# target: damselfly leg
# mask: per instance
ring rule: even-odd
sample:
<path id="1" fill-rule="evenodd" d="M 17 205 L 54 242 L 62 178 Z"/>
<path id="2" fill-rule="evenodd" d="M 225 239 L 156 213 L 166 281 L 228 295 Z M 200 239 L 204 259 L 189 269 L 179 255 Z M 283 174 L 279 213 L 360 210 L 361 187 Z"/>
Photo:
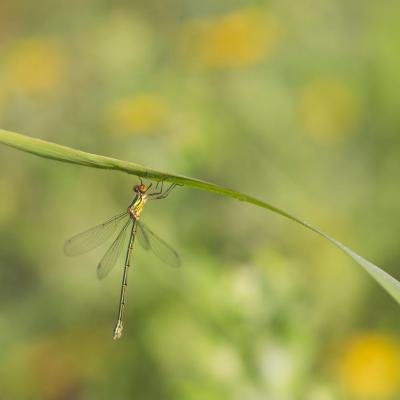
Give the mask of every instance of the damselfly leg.
<path id="1" fill-rule="evenodd" d="M 178 184 L 174 183 L 172 183 L 164 192 L 163 190 L 163 186 L 164 182 L 162 180 L 161 184 L 161 188 L 159 192 L 154 192 L 150 194 L 149 195 L 149 199 L 152 200 L 164 199 L 167 198 L 174 188 L 178 186 Z"/>

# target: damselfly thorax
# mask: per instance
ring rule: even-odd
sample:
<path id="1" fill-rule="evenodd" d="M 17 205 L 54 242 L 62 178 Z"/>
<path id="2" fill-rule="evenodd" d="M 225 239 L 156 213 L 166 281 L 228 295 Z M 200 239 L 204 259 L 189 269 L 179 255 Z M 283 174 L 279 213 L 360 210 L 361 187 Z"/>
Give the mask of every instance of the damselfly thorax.
<path id="1" fill-rule="evenodd" d="M 138 193 L 138 194 L 132 203 L 128 208 L 128 212 L 132 219 L 139 220 L 142 213 L 145 205 L 148 200 L 148 196 L 146 194 Z"/>

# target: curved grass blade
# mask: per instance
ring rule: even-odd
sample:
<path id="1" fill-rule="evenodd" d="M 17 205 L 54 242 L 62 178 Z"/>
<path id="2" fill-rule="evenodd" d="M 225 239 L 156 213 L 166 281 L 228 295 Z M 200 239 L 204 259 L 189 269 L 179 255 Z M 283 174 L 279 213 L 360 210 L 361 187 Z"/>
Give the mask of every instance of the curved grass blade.
<path id="1" fill-rule="evenodd" d="M 69 256 L 74 256 L 82 254 L 94 249 L 101 245 L 115 233 L 124 219 L 130 217 L 126 211 L 109 219 L 103 223 L 89 229 L 73 237 L 65 242 L 64 247 L 64 253 Z"/>
<path id="2" fill-rule="evenodd" d="M 85 152 L 79 150 L 23 135 L 5 130 L 0 129 L 0 143 L 44 158 L 95 168 L 107 169 L 124 172 L 133 175 L 158 181 L 163 181 L 200 189 L 215 193 L 249 203 L 276 213 L 297 223 L 316 233 L 329 241 L 349 256 L 366 271 L 400 304 L 400 282 L 377 266 L 372 263 L 338 241 L 312 225 L 271 204 L 240 192 L 219 186 L 208 182 L 185 176 L 167 173 L 149 168 L 133 163 L 109 157 L 102 156 Z"/>
<path id="3" fill-rule="evenodd" d="M 166 242 L 162 239 L 145 225 L 141 222 L 137 222 L 139 228 L 138 231 L 138 237 L 142 237 L 142 241 L 146 244 L 148 250 L 149 249 L 161 260 L 165 263 L 171 266 L 175 267 L 179 267 L 181 264 L 181 260 L 177 252 Z"/>
<path id="4" fill-rule="evenodd" d="M 104 279 L 109 273 L 115 265 L 121 253 L 124 248 L 124 243 L 125 243 L 128 230 L 127 228 L 132 224 L 130 218 L 125 224 L 115 240 L 104 255 L 97 267 L 97 275 L 98 279 Z"/>

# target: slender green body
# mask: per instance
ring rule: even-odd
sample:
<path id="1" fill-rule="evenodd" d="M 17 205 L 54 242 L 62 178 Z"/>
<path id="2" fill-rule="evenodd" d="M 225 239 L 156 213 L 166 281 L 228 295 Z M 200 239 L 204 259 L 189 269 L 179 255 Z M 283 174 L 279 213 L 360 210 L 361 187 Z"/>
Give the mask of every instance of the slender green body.
<path id="1" fill-rule="evenodd" d="M 152 184 L 147 185 L 142 182 L 138 185 L 134 185 L 133 189 L 136 195 L 127 210 L 112 217 L 103 223 L 95 226 L 73 237 L 65 242 L 64 247 L 65 254 L 71 256 L 79 255 L 96 248 L 114 235 L 118 230 L 119 232 L 115 239 L 111 244 L 97 266 L 97 276 L 100 280 L 106 277 L 111 270 L 116 264 L 123 249 L 129 229 L 130 230 L 129 241 L 126 254 L 122 280 L 118 313 L 117 320 L 113 332 L 113 339 L 119 339 L 123 333 L 128 275 L 132 260 L 134 242 L 137 234 L 139 234 L 139 242 L 145 250 L 152 250 L 162 260 L 169 265 L 177 267 L 180 265 L 180 259 L 175 250 L 153 232 L 144 224 L 139 221 L 145 205 L 148 200 L 165 199 L 176 185 L 172 184 L 163 192 L 163 183 L 158 191 L 158 183 L 153 191 L 148 193 Z"/>
<path id="2" fill-rule="evenodd" d="M 133 249 L 133 245 L 136 231 L 136 225 L 135 220 L 132 225 L 130 237 L 129 244 L 126 255 L 123 275 L 119 306 L 117 322 L 113 332 L 113 339 L 118 339 L 122 336 L 124 314 L 125 308 L 126 297 L 127 281 Z"/>
<path id="3" fill-rule="evenodd" d="M 120 338 L 122 334 L 125 308 L 126 298 L 126 294 L 128 274 L 130 266 L 133 250 L 133 246 L 136 233 L 137 224 L 135 222 L 139 220 L 145 204 L 148 199 L 146 195 L 139 192 L 135 198 L 132 203 L 128 208 L 128 212 L 132 220 L 132 224 L 128 247 L 126 255 L 124 268 L 122 282 L 119 306 L 117 321 L 115 327 L 113 331 L 113 339 L 115 340 Z"/>

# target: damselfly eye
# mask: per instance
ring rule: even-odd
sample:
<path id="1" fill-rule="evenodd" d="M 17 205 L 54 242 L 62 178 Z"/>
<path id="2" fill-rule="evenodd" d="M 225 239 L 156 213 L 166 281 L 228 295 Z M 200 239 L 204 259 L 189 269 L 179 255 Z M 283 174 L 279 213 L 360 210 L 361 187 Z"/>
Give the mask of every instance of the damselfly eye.
<path id="1" fill-rule="evenodd" d="M 138 192 L 140 190 L 139 185 L 135 185 L 133 188 L 134 193 L 135 192 Z"/>
<path id="2" fill-rule="evenodd" d="M 141 193 L 145 193 L 147 190 L 147 186 L 145 184 L 141 184 L 139 187 L 139 189 Z"/>

